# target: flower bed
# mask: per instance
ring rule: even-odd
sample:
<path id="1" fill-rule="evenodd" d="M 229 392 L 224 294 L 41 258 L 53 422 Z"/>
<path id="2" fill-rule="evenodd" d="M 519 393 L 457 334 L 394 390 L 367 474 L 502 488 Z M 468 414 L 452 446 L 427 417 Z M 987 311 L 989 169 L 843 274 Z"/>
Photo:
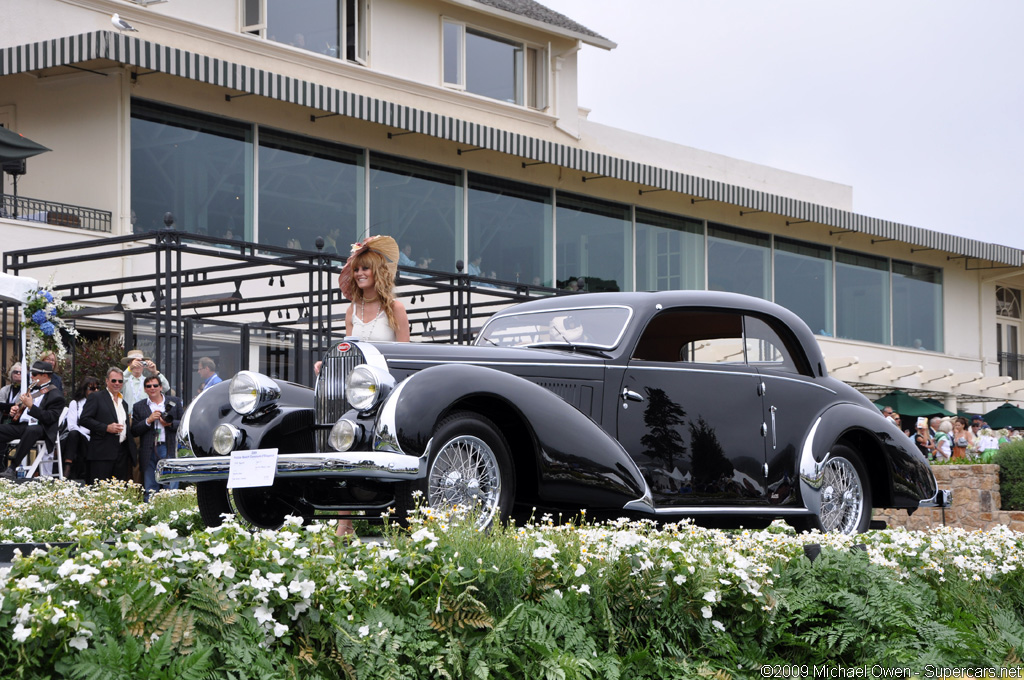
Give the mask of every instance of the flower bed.
<path id="1" fill-rule="evenodd" d="M 26 555 L 0 571 L 0 673 L 4 677 L 447 678 L 596 678 L 797 677 L 763 674 L 762 664 L 786 664 L 786 672 L 813 677 L 815 664 L 829 673 L 875 665 L 924 675 L 927 666 L 991 668 L 1017 664 L 1024 639 L 1024 583 L 1021 578 L 1022 536 L 1006 529 L 971 533 L 954 529 L 914 532 L 891 530 L 850 537 L 797 534 L 775 525 L 764 531 L 721 532 L 683 523 L 658 526 L 646 521 L 539 523 L 478 533 L 465 518 L 422 513 L 406 528 L 386 526 L 386 541 L 365 543 L 334 537 L 332 523 L 306 524 L 291 518 L 282 530 L 250 532 L 236 523 L 186 534 L 188 510 L 178 509 L 171 519 L 116 532 L 96 519 L 59 518 L 74 546 Z M 11 486 L 0 481 L 0 498 L 11 494 Z M 61 482 L 38 487 L 60 492 Z"/>

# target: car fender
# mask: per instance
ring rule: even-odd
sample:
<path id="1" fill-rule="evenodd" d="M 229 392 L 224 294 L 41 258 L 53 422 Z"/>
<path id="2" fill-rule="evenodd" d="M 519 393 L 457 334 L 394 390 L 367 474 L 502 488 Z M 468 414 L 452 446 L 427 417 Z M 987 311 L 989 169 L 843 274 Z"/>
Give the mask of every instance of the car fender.
<path id="1" fill-rule="evenodd" d="M 276 448 L 282 453 L 295 453 L 315 450 L 312 434 L 314 419 L 314 393 L 312 389 L 299 384 L 275 380 L 281 390 L 281 398 L 274 407 L 256 417 L 244 417 L 232 409 L 228 398 L 230 381 L 222 381 L 203 390 L 186 411 L 179 433 L 179 457 L 191 455 L 198 457 L 217 455 L 212 446 L 214 430 L 222 423 L 233 425 L 242 433 L 241 449 Z"/>
<path id="2" fill-rule="evenodd" d="M 801 497 L 806 508 L 815 513 L 820 512 L 822 485 L 822 471 L 833 446 L 841 441 L 849 443 L 861 456 L 872 482 L 876 507 L 916 508 L 924 500 L 935 497 L 937 486 L 927 460 L 906 436 L 877 413 L 853 403 L 839 403 L 827 409 L 816 419 L 804 441 L 798 461 Z M 879 489 L 880 479 L 886 485 Z"/>
<path id="3" fill-rule="evenodd" d="M 414 455 L 428 455 L 431 447 L 442 443 L 430 441 L 437 423 L 449 413 L 462 410 L 480 412 L 483 416 L 498 408 L 502 421 L 515 423 L 528 430 L 533 444 L 533 451 L 512 450 L 511 455 L 517 468 L 534 466 L 538 474 L 538 493 L 541 499 L 572 503 L 585 501 L 590 506 L 619 507 L 643 495 L 648 490 L 639 469 L 619 443 L 589 417 L 547 389 L 516 375 L 474 364 L 450 364 L 434 366 L 415 373 L 398 385 L 383 405 L 376 424 L 376 446 Z M 531 460 L 523 460 L 524 455 L 532 456 Z"/>

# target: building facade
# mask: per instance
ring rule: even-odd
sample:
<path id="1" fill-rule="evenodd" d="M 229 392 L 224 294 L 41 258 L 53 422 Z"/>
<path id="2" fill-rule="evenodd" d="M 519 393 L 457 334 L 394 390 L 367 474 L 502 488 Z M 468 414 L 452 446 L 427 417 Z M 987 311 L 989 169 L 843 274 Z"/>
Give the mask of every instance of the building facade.
<path id="1" fill-rule="evenodd" d="M 776 301 L 798 313 L 817 334 L 834 374 L 876 397 L 895 387 L 938 398 L 948 407 L 981 411 L 1024 396 L 1020 343 L 1024 251 L 979 240 L 962 238 L 854 213 L 851 188 L 592 123 L 576 98 L 577 55 L 581 49 L 614 49 L 614 42 L 531 0 L 225 0 L 37 0 L 6 5 L 0 29 L 0 124 L 53 149 L 28 161 L 14 201 L 11 175 L 5 175 L 4 252 L 72 240 L 95 241 L 161 229 L 168 211 L 181 231 L 297 251 L 311 250 L 316 239 L 343 258 L 350 244 L 370 234 L 392 234 L 415 266 L 447 272 L 463 271 L 506 284 L 597 290 L 710 289 L 744 293 Z M 85 262 L 28 274 L 60 283 L 95 277 Z M 146 275 L 148 263 L 125 257 L 108 276 L 122 278 Z M 115 12 L 135 30 L 111 24 Z"/>

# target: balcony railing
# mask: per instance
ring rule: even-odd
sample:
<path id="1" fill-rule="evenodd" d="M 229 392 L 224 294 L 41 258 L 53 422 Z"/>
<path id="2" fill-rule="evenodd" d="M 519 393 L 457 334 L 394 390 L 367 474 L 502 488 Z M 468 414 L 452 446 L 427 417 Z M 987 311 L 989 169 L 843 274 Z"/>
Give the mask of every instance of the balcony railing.
<path id="1" fill-rule="evenodd" d="M 1011 353 L 999 353 L 1000 369 L 1000 375 L 1004 376 L 1008 376 L 1015 380 L 1021 379 L 1024 374 L 1024 355 Z"/>
<path id="2" fill-rule="evenodd" d="M 111 232 L 111 213 L 107 211 L 55 202 L 9 195 L 0 195 L 0 216 L 5 218 L 38 222 L 53 225 L 70 227 L 102 232 Z"/>

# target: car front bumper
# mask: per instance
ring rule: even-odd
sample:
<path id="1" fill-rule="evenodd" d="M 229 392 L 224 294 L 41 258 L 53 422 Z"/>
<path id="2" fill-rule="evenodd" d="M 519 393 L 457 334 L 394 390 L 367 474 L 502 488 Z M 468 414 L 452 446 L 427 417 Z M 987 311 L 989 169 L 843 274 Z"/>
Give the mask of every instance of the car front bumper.
<path id="1" fill-rule="evenodd" d="M 364 452 L 343 452 L 280 454 L 277 459 L 275 478 L 302 478 L 345 477 L 368 478 L 389 481 L 408 481 L 426 477 L 426 457 L 376 451 Z M 158 483 L 211 481 L 229 479 L 231 456 L 213 456 L 209 457 L 186 457 L 161 460 L 157 465 L 156 478 Z"/>
<path id="2" fill-rule="evenodd" d="M 935 496 L 929 499 L 922 500 L 918 506 L 922 508 L 941 508 L 952 507 L 953 491 L 946 489 L 940 489 L 936 491 Z"/>

